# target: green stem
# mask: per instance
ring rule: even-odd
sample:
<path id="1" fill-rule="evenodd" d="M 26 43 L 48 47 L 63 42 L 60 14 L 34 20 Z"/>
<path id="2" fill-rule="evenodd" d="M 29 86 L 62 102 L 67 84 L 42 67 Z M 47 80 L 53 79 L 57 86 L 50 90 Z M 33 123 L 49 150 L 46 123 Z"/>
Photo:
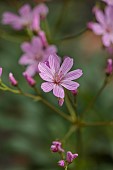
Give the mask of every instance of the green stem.
<path id="1" fill-rule="evenodd" d="M 25 93 L 18 87 L 17 86 L 18 90 L 16 90 L 9 88 L 9 87 L 2 83 L 2 86 L 4 87 L 0 87 L 1 90 L 7 91 L 17 94 L 21 95 L 34 99 L 36 101 L 41 101 L 43 103 L 58 114 L 70 122 L 72 122 L 72 119 L 69 117 L 71 116 L 69 116 L 60 110 L 55 107 L 46 100 L 41 96 L 40 95 L 36 96 L 28 93 Z"/>
<path id="2" fill-rule="evenodd" d="M 43 103 L 51 109 L 57 113 L 64 118 L 70 122 L 72 122 L 72 118 L 71 120 L 70 116 L 67 115 L 63 112 L 55 107 L 46 100 L 43 98 L 41 99 L 42 103 Z"/>
<path id="3" fill-rule="evenodd" d="M 108 121 L 110 122 L 81 122 L 81 127 L 90 127 L 93 126 L 91 127 L 95 126 L 93 127 L 98 126 L 113 126 L 113 121 Z"/>
<path id="4" fill-rule="evenodd" d="M 61 41 L 65 41 L 73 39 L 79 36 L 88 30 L 87 29 L 86 27 L 79 32 L 75 34 L 71 35 L 64 36 L 64 37 L 59 40 Z"/>
<path id="5" fill-rule="evenodd" d="M 94 97 L 90 102 L 82 114 L 81 114 L 83 118 L 84 113 L 88 112 L 93 106 L 95 103 L 97 99 L 100 95 L 106 86 L 108 82 L 107 79 L 108 78 L 106 78 L 102 86 L 96 95 L 95 97 L 94 95 Z"/>
<path id="6" fill-rule="evenodd" d="M 66 166 L 65 169 L 66 170 L 68 169 L 68 166 Z"/>
<path id="7" fill-rule="evenodd" d="M 73 121 L 76 121 L 77 119 L 76 110 L 73 108 L 72 103 L 69 98 L 67 92 L 65 98 L 66 105 L 68 109 Z"/>

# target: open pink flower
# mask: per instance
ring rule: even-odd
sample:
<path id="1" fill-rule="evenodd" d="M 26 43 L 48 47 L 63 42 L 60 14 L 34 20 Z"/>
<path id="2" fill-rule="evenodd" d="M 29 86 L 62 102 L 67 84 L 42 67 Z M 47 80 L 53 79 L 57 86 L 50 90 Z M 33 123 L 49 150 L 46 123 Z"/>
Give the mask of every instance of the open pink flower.
<path id="1" fill-rule="evenodd" d="M 63 150 L 61 142 L 57 141 L 53 141 L 50 149 L 51 149 L 52 152 L 64 152 L 64 148 Z"/>
<path id="2" fill-rule="evenodd" d="M 46 5 L 45 4 L 41 4 L 37 6 L 32 10 L 29 4 L 26 4 L 24 5 L 20 8 L 18 12 L 20 14 L 18 15 L 17 15 L 11 12 L 6 12 L 3 14 L 2 23 L 6 25 L 10 25 L 16 30 L 20 30 L 25 27 L 29 27 L 28 28 L 33 30 L 34 28 L 35 27 L 40 30 L 40 19 L 42 19 L 42 15 L 44 19 L 48 12 L 48 9 Z"/>
<path id="3" fill-rule="evenodd" d="M 50 54 L 58 52 L 57 51 L 57 50 L 56 46 L 52 45 L 49 45 L 46 47 L 43 46 L 43 42 L 42 42 L 41 38 L 37 37 L 33 37 L 33 38 L 31 42 L 24 42 L 21 46 L 21 48 L 24 53 L 21 57 L 19 61 L 20 64 L 23 65 L 27 65 L 27 68 L 25 72 L 30 76 L 34 76 L 35 74 L 39 72 L 38 67 L 39 62 L 45 62 L 48 58 Z"/>
<path id="4" fill-rule="evenodd" d="M 89 22 L 88 24 L 88 28 L 92 29 L 95 34 L 97 35 L 101 35 L 102 37 L 102 41 L 104 46 L 109 47 L 112 43 L 113 45 L 113 6 L 106 6 L 105 10 L 104 12 L 99 9 L 96 6 L 93 10 L 93 11 L 95 14 L 95 16 L 97 20 L 97 22 Z"/>
<path id="5" fill-rule="evenodd" d="M 109 5 L 113 5 L 113 0 L 101 0 L 107 3 Z"/>
<path id="6" fill-rule="evenodd" d="M 50 92 L 52 89 L 54 95 L 59 98 L 64 98 L 65 94 L 64 93 L 64 88 L 68 89 L 69 90 L 74 90 L 78 88 L 79 87 L 79 83 L 72 81 L 73 80 L 78 79 L 82 74 L 82 70 L 78 69 L 70 72 L 68 74 L 68 71 L 72 68 L 73 64 L 73 59 L 69 57 L 65 57 L 65 58 L 60 68 L 60 60 L 58 56 L 56 55 L 50 55 L 48 59 L 49 65 L 49 66 L 44 63 L 42 63 L 40 62 L 38 66 L 40 72 L 39 74 L 42 79 L 46 81 L 47 82 L 42 83 L 41 87 L 44 92 Z"/>

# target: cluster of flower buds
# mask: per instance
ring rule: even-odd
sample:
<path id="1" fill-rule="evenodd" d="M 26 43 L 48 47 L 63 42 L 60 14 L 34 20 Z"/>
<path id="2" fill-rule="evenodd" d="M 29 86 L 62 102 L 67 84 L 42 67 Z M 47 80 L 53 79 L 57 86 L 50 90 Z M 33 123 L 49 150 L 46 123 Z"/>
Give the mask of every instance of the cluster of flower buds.
<path id="1" fill-rule="evenodd" d="M 73 154 L 72 152 L 68 151 L 66 154 L 66 158 L 64 159 L 62 159 L 58 161 L 58 165 L 65 168 L 67 166 L 72 163 L 74 159 L 78 157 L 78 154 L 77 153 Z M 62 147 L 62 143 L 59 141 L 53 141 L 50 149 L 53 153 L 59 152 L 57 153 L 64 153 L 65 151 Z"/>

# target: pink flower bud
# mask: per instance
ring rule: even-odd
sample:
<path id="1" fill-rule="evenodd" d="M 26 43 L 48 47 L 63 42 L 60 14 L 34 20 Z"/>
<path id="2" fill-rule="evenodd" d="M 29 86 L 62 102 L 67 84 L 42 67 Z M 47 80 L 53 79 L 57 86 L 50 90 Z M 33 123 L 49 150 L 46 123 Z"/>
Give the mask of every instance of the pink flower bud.
<path id="1" fill-rule="evenodd" d="M 2 75 L 2 67 L 0 67 L 0 79 Z"/>
<path id="2" fill-rule="evenodd" d="M 76 96 L 78 93 L 77 89 L 71 91 L 74 96 Z"/>
<path id="3" fill-rule="evenodd" d="M 108 76 L 112 74 L 113 70 L 113 60 L 112 59 L 108 59 L 107 62 L 106 73 Z"/>
<path id="4" fill-rule="evenodd" d="M 59 106 L 62 106 L 64 102 L 64 99 L 63 98 L 59 98 L 58 101 Z"/>
<path id="5" fill-rule="evenodd" d="M 69 164 L 72 163 L 75 158 L 79 156 L 78 155 L 77 153 L 75 154 L 73 154 L 69 151 L 68 151 L 66 156 L 66 160 Z"/>
<path id="6" fill-rule="evenodd" d="M 36 82 L 34 79 L 25 72 L 24 71 L 23 75 L 27 81 L 30 86 L 35 86 Z"/>
<path id="7" fill-rule="evenodd" d="M 18 84 L 17 80 L 15 79 L 12 73 L 9 73 L 9 80 L 13 86 L 17 86 Z"/>
<path id="8" fill-rule="evenodd" d="M 58 165 L 62 167 L 66 166 L 65 165 L 65 161 L 64 160 L 60 160 L 59 162 L 58 160 Z"/>
<path id="9" fill-rule="evenodd" d="M 32 30 L 37 32 L 37 34 L 40 29 L 40 20 L 39 15 L 36 15 L 34 14 L 32 22 Z"/>
<path id="10" fill-rule="evenodd" d="M 50 149 L 51 149 L 52 152 L 64 152 L 64 149 L 62 149 L 61 144 L 61 142 L 57 141 L 53 141 Z"/>
<path id="11" fill-rule="evenodd" d="M 48 46 L 48 44 L 45 33 L 44 31 L 39 31 L 39 33 L 38 33 L 40 38 L 41 38 L 43 46 L 46 47 Z"/>

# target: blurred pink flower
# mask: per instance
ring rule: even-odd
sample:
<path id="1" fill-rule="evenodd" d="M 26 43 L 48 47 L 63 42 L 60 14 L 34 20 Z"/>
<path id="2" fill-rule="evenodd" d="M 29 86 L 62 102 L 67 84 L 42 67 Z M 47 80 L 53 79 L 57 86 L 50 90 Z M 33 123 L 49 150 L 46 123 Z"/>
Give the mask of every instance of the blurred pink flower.
<path id="1" fill-rule="evenodd" d="M 18 84 L 17 80 L 15 78 L 12 73 L 9 73 L 9 80 L 13 86 L 17 86 Z"/>
<path id="2" fill-rule="evenodd" d="M 63 150 L 62 148 L 61 144 L 62 146 L 61 142 L 57 141 L 53 141 L 50 149 L 51 149 L 52 152 L 64 152 L 64 148 Z"/>
<path id="3" fill-rule="evenodd" d="M 33 30 L 35 29 L 39 29 L 40 31 L 40 19 L 45 18 L 48 12 L 48 8 L 45 4 L 41 4 L 37 6 L 32 10 L 29 4 L 27 4 L 23 5 L 18 11 L 19 15 L 17 15 L 11 12 L 5 12 L 3 15 L 2 19 L 2 23 L 6 25 L 10 25 L 16 30 L 20 30 L 25 27 L 29 27 L 28 28 Z"/>
<path id="4" fill-rule="evenodd" d="M 64 98 L 64 96 L 65 96 L 63 87 L 69 90 L 74 90 L 78 88 L 79 87 L 79 83 L 72 81 L 73 80 L 77 79 L 82 76 L 82 70 L 78 69 L 70 72 L 68 74 L 68 71 L 72 68 L 73 64 L 73 59 L 69 57 L 66 57 L 63 62 L 60 68 L 60 60 L 58 56 L 53 54 L 54 55 L 50 55 L 48 59 L 49 65 L 48 67 L 45 63 L 41 63 L 41 61 L 38 66 L 40 72 L 39 74 L 41 78 L 47 82 L 42 83 L 41 87 L 44 92 L 50 92 L 52 89 L 54 95 L 59 98 Z"/>
<path id="5" fill-rule="evenodd" d="M 101 0 L 107 3 L 109 5 L 113 5 L 113 0 Z"/>
<path id="6" fill-rule="evenodd" d="M 66 160 L 69 164 L 72 163 L 75 158 L 79 156 L 78 155 L 77 153 L 73 154 L 69 151 L 68 151 L 66 156 Z"/>
<path id="7" fill-rule="evenodd" d="M 43 62 L 47 61 L 48 58 L 50 54 L 58 52 L 57 51 L 57 49 L 55 45 L 49 45 L 46 47 L 43 46 L 43 44 L 42 40 L 38 37 L 33 37 L 33 38 L 31 42 L 24 42 L 21 46 L 21 48 L 24 53 L 21 57 L 19 61 L 20 64 L 23 65 L 28 65 L 26 71 L 25 71 L 29 76 L 33 76 L 37 73 L 39 72 L 38 67 L 39 62 Z"/>
<path id="8" fill-rule="evenodd" d="M 102 37 L 102 41 L 104 46 L 109 47 L 113 42 L 113 6 L 106 6 L 104 12 L 99 9 L 96 6 L 93 10 L 93 11 L 95 14 L 95 16 L 97 20 L 97 22 L 89 22 L 88 24 L 88 28 L 92 29 L 93 32 L 97 35 L 101 35 Z"/>

